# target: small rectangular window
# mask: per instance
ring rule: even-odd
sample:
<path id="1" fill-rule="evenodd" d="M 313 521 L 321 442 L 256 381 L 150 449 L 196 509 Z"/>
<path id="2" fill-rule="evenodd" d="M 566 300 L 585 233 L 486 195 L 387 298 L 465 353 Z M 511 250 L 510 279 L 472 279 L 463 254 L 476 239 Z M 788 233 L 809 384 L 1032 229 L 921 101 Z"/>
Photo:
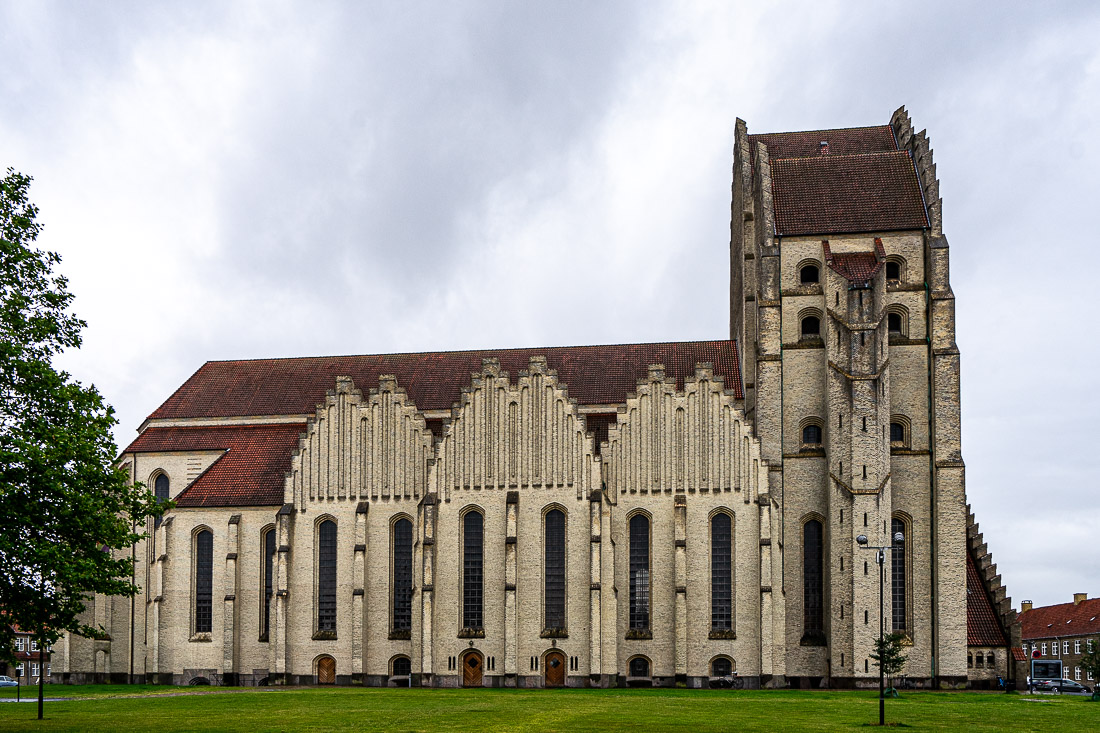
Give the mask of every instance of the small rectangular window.
<path id="1" fill-rule="evenodd" d="M 24 666 L 22 663 L 18 663 L 15 668 L 16 672 L 15 677 L 24 677 Z"/>
<path id="2" fill-rule="evenodd" d="M 1063 641 L 1063 646 L 1062 650 L 1063 654 L 1069 654 L 1069 643 L 1068 639 Z"/>
<path id="3" fill-rule="evenodd" d="M 17 637 L 15 641 L 15 645 L 16 651 L 20 652 L 24 651 L 25 645 L 24 637 Z"/>
<path id="4" fill-rule="evenodd" d="M 31 663 L 31 676 L 34 678 L 38 678 L 40 675 L 40 667 L 38 663 Z"/>
<path id="5" fill-rule="evenodd" d="M 30 652 L 34 652 L 38 651 L 38 641 L 32 638 L 30 641 Z"/>
<path id="6" fill-rule="evenodd" d="M 1074 653 L 1076 654 L 1080 654 L 1081 652 L 1081 641 L 1079 640 L 1075 640 L 1074 643 Z"/>
<path id="7" fill-rule="evenodd" d="M 1041 642 L 1041 654 L 1042 656 L 1046 656 L 1047 652 L 1047 643 L 1043 642 L 1042 644 Z"/>
<path id="8" fill-rule="evenodd" d="M 1081 667 L 1076 665 L 1075 670 L 1075 680 L 1081 680 Z"/>

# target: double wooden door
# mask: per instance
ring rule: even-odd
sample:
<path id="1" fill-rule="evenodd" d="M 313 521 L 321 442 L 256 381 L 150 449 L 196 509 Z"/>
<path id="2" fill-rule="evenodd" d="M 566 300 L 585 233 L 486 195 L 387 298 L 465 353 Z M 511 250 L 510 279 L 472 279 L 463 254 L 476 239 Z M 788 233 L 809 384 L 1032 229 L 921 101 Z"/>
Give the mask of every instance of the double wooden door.
<path id="1" fill-rule="evenodd" d="M 481 687 L 483 682 L 483 656 L 478 652 L 472 651 L 466 653 L 462 659 L 462 678 L 464 687 Z"/>
<path id="2" fill-rule="evenodd" d="M 559 651 L 551 651 L 546 654 L 544 662 L 544 682 L 546 687 L 559 687 L 564 686 L 566 673 L 566 659 L 564 654 Z"/>
<path id="3" fill-rule="evenodd" d="M 335 670 L 336 666 L 334 658 L 329 657 L 322 657 L 318 662 L 317 671 L 319 684 L 335 684 Z"/>

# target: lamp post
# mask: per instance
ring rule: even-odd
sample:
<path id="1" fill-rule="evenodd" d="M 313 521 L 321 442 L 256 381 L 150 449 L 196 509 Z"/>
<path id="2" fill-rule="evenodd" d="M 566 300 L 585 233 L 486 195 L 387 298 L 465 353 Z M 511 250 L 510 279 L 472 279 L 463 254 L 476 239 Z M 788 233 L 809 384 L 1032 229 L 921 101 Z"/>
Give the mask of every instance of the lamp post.
<path id="1" fill-rule="evenodd" d="M 855 539 L 861 549 L 876 550 L 876 561 L 879 568 L 880 590 L 879 619 L 880 617 L 879 656 L 878 664 L 879 668 L 879 726 L 885 726 L 885 696 L 883 655 L 884 657 L 884 604 L 883 600 L 884 588 L 884 571 L 885 551 L 894 549 L 894 545 L 882 546 L 869 546 L 867 535 L 860 535 Z M 895 532 L 892 538 L 894 543 L 899 546 L 905 541 L 902 532 Z"/>

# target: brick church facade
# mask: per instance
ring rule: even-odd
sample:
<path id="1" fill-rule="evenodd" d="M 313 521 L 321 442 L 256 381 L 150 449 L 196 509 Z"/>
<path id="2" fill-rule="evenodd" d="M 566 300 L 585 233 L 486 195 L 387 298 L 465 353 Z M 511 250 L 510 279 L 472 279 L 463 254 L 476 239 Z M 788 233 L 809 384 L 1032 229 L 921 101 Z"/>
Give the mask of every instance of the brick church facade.
<path id="1" fill-rule="evenodd" d="M 893 547 L 885 553 L 884 626 L 907 635 L 907 678 L 922 686 L 967 686 L 967 649 L 979 640 L 999 652 L 1005 677 L 1015 677 L 1011 649 L 1019 644 L 1015 615 L 966 506 L 953 294 L 932 150 L 901 108 L 887 126 L 753 135 L 739 119 L 735 131 L 730 258 L 731 333 L 716 341 L 208 362 L 151 414 L 120 458 L 132 476 L 175 505 L 135 549 L 137 599 L 97 597 L 87 612 L 105 638 L 64 637 L 54 648 L 54 679 L 233 684 L 315 683 L 434 686 L 709 685 L 711 679 L 735 672 L 750 686 L 877 686 L 877 672 L 869 656 L 879 628 L 879 568 L 855 538 Z"/>

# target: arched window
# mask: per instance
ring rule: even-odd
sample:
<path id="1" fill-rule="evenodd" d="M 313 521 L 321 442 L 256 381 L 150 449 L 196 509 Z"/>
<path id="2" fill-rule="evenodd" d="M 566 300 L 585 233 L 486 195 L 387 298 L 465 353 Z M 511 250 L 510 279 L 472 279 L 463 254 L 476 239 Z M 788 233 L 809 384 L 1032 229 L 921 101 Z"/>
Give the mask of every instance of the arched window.
<path id="1" fill-rule="evenodd" d="M 158 503 L 164 503 L 170 498 L 170 484 L 168 476 L 162 472 L 156 478 L 154 482 L 154 489 L 155 497 Z M 159 527 L 163 518 L 158 515 L 154 521 L 154 528 Z"/>
<path id="2" fill-rule="evenodd" d="M 212 629 L 212 582 L 213 560 L 213 535 L 211 531 L 205 529 L 196 533 L 194 541 L 195 545 L 194 626 L 195 633 L 210 633 Z"/>
<path id="3" fill-rule="evenodd" d="M 900 263 L 893 261 L 886 261 L 886 278 L 889 280 L 900 280 Z"/>
<path id="4" fill-rule="evenodd" d="M 648 517 L 643 514 L 636 514 L 630 519 L 629 526 L 629 629 L 649 630 L 650 626 L 650 559 L 649 544 L 650 526 Z"/>
<path id="5" fill-rule="evenodd" d="M 726 657 L 717 657 L 712 661 L 711 668 L 711 676 L 716 677 L 723 677 L 732 674 L 732 664 L 730 659 Z"/>
<path id="6" fill-rule="evenodd" d="M 801 335 L 803 338 L 810 337 L 820 337 L 820 319 L 815 316 L 806 316 L 801 321 Z"/>
<path id="7" fill-rule="evenodd" d="M 633 657 L 629 663 L 629 676 L 634 677 L 650 677 L 649 664 L 649 660 L 644 657 Z"/>
<path id="8" fill-rule="evenodd" d="M 727 631 L 732 629 L 732 517 L 723 511 L 711 517 L 711 596 L 712 630 Z"/>
<path id="9" fill-rule="evenodd" d="M 263 567 L 261 595 L 261 627 L 260 640 L 268 641 L 270 630 L 271 604 L 274 588 L 274 562 L 276 550 L 276 532 L 274 528 L 270 528 L 262 533 L 262 545 Z"/>
<path id="10" fill-rule="evenodd" d="M 888 315 L 888 332 L 892 334 L 902 335 L 902 317 L 900 313 L 894 312 L 890 312 Z"/>
<path id="11" fill-rule="evenodd" d="M 411 631 L 412 618 L 413 574 L 413 524 L 408 518 L 400 518 L 393 524 L 392 549 L 391 609 L 392 613 L 392 631 Z"/>
<path id="12" fill-rule="evenodd" d="M 392 664 L 392 676 L 409 676 L 411 673 L 411 662 L 408 656 L 398 656 L 393 659 Z"/>
<path id="13" fill-rule="evenodd" d="M 566 624 L 566 586 L 565 563 L 566 552 L 565 543 L 565 514 L 557 509 L 552 509 L 545 514 L 544 577 L 544 595 L 545 613 L 544 624 L 546 629 L 564 629 Z"/>
<path id="14" fill-rule="evenodd" d="M 907 616 L 907 573 L 905 545 L 909 540 L 906 524 L 901 518 L 895 517 L 891 519 L 891 538 L 900 532 L 904 538 L 903 542 L 892 541 L 891 560 L 891 585 L 892 631 L 897 632 L 904 632 L 908 631 Z"/>
<path id="15" fill-rule="evenodd" d="M 809 645 L 821 645 L 825 643 L 824 632 L 823 556 L 823 527 L 820 521 L 813 519 L 805 522 L 803 534 L 803 580 L 804 602 L 803 610 L 804 628 L 803 643 Z"/>
<path id="16" fill-rule="evenodd" d="M 317 631 L 322 632 L 335 632 L 337 611 L 336 586 L 337 569 L 336 564 L 337 529 L 335 521 L 325 520 L 318 526 L 318 580 L 317 603 Z"/>
<path id="17" fill-rule="evenodd" d="M 467 629 L 483 629 L 483 515 L 477 511 L 469 511 L 464 515 L 463 522 L 463 627 Z"/>
<path id="18" fill-rule="evenodd" d="M 800 283 L 804 285 L 807 284 L 815 284 L 819 282 L 819 268 L 815 265 L 805 265 L 800 270 Z"/>
<path id="19" fill-rule="evenodd" d="M 892 444 L 904 444 L 905 440 L 905 429 L 903 424 L 899 422 L 890 422 L 890 440 Z"/>
<path id="20" fill-rule="evenodd" d="M 802 440 L 803 444 L 810 445 L 820 445 L 822 442 L 822 432 L 821 427 L 815 424 L 810 424 L 803 427 Z"/>

